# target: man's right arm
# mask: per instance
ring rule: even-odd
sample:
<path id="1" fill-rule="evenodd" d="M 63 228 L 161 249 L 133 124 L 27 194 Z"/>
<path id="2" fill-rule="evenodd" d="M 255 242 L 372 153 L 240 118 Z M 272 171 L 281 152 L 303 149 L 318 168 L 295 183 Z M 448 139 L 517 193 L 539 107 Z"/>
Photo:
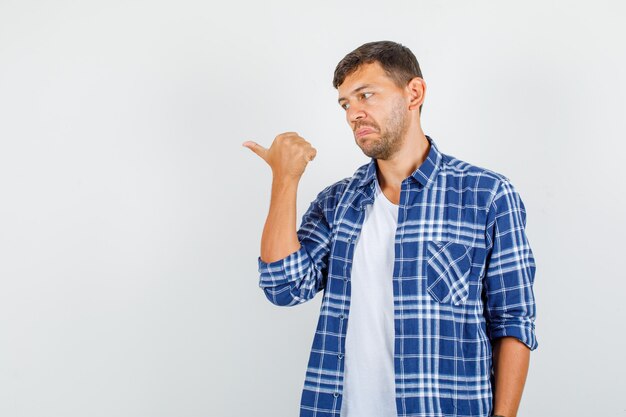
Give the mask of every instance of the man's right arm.
<path id="1" fill-rule="evenodd" d="M 328 192 L 329 187 L 318 194 L 317 198 L 312 202 L 303 216 L 300 228 L 295 233 L 295 196 L 293 206 L 293 221 L 285 222 L 275 223 L 273 216 L 280 212 L 278 203 L 270 210 L 262 238 L 262 254 L 271 253 L 277 256 L 267 258 L 263 255 L 258 258 L 260 277 L 259 285 L 263 290 L 267 298 L 274 304 L 281 306 L 293 306 L 310 300 L 325 287 L 327 280 L 329 258 L 331 243 L 331 230 L 324 213 L 324 209 L 332 197 Z M 288 235 L 295 240 L 294 244 L 285 244 L 278 233 L 280 229 L 294 231 L 286 233 L 282 236 Z M 268 246 L 273 248 L 268 250 Z"/>
<path id="2" fill-rule="evenodd" d="M 316 155 L 316 150 L 295 132 L 287 132 L 277 136 L 268 150 L 252 141 L 244 144 L 265 160 L 272 169 L 273 177 L 270 208 L 261 239 L 261 255 L 258 259 L 261 287 L 270 301 L 277 305 L 291 306 L 311 299 L 325 284 L 330 238 L 330 229 L 324 215 L 320 199 L 321 193 L 304 215 L 300 230 L 296 231 L 296 197 L 298 184 L 306 166 Z"/>

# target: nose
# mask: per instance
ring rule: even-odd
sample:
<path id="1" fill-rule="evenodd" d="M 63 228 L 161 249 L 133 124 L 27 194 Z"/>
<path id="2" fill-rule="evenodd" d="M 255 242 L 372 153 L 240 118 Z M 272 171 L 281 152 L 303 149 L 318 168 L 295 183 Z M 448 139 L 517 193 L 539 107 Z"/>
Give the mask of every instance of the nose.
<path id="1" fill-rule="evenodd" d="M 356 104 L 351 104 L 347 111 L 347 118 L 350 123 L 353 123 L 366 117 L 366 115 L 362 108 Z"/>

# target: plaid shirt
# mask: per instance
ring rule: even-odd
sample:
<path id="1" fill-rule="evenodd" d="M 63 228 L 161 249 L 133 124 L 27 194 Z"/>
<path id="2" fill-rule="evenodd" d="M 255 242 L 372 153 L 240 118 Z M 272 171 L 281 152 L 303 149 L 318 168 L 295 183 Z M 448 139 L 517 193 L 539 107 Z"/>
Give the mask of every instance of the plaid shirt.
<path id="1" fill-rule="evenodd" d="M 515 336 L 532 350 L 537 347 L 534 329 L 535 304 L 532 286 L 535 272 L 535 261 L 525 232 L 526 216 L 524 204 L 508 178 L 501 174 L 475 166 L 440 152 L 433 139 L 427 136 L 431 146 L 426 160 L 401 185 L 393 276 L 394 312 L 394 356 L 396 405 L 398 417 L 489 416 L 492 412 L 492 341 L 503 336 Z M 269 300 L 278 306 L 292 306 L 307 302 L 323 289 L 323 297 L 301 397 L 300 416 L 340 417 L 342 396 L 346 329 L 349 324 L 352 261 L 356 244 L 364 219 L 366 205 L 374 202 L 376 163 L 373 157 L 370 162 L 358 168 L 352 177 L 344 178 L 321 191 L 305 213 L 297 234 L 302 247 L 280 260 L 267 263 L 258 258 L 260 286 Z"/>

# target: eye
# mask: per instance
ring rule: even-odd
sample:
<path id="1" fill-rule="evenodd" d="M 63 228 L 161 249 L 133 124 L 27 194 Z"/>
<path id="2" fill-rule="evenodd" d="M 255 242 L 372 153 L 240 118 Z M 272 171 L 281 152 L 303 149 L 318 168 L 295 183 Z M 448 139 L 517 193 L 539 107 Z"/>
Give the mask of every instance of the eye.
<path id="1" fill-rule="evenodd" d="M 366 92 L 361 95 L 361 96 L 366 99 L 370 97 L 373 93 L 369 92 Z"/>
<path id="2" fill-rule="evenodd" d="M 349 107 L 349 103 L 345 102 L 346 103 L 342 103 L 340 106 L 345 110 L 347 110 Z"/>

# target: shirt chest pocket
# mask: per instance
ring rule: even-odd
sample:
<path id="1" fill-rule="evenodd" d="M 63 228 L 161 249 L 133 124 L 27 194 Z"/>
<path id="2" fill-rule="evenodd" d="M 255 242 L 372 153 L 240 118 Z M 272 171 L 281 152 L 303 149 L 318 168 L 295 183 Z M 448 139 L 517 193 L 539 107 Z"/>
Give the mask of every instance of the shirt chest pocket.
<path id="1" fill-rule="evenodd" d="M 456 242 L 428 241 L 426 245 L 427 252 L 426 279 L 428 292 L 433 299 L 441 303 L 452 303 L 455 305 L 464 304 L 468 299 L 470 287 L 470 273 L 472 265 L 470 247 Z"/>

